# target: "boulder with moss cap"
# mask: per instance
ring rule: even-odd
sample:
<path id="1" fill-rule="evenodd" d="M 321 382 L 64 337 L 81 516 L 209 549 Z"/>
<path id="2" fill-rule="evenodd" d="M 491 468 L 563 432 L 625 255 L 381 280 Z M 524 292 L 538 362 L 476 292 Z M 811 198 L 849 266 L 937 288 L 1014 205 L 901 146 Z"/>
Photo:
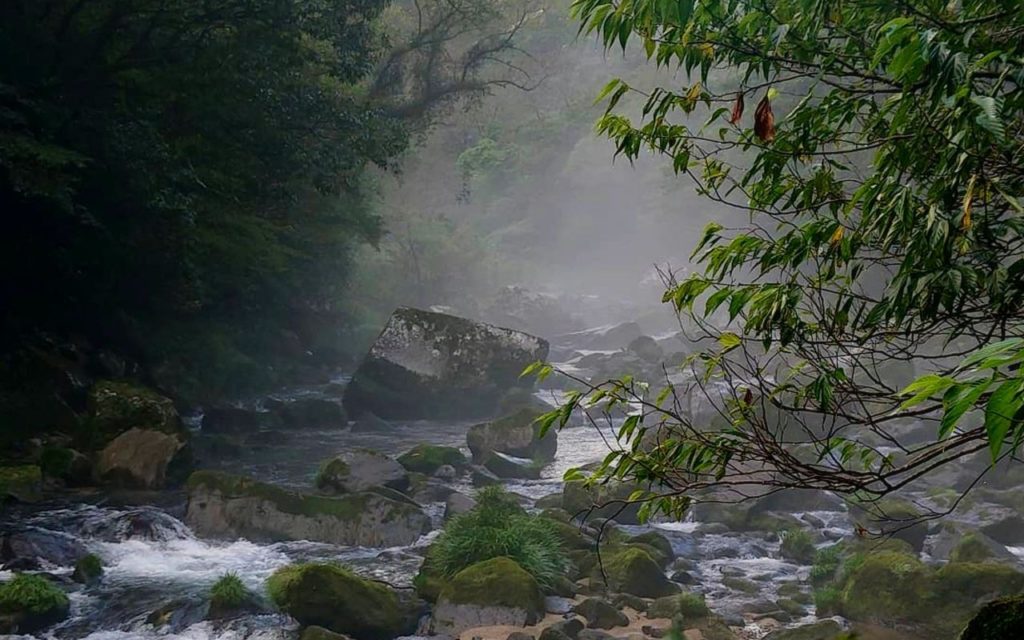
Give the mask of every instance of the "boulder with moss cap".
<path id="1" fill-rule="evenodd" d="M 552 460 L 557 452 L 557 432 L 551 428 L 541 438 L 541 426 L 535 421 L 542 413 L 533 409 L 521 409 L 510 415 L 471 427 L 467 434 L 467 444 L 476 462 L 485 463 L 493 454 L 497 453 L 544 462 Z"/>
<path id="2" fill-rule="evenodd" d="M 24 466 L 0 467 L 0 506 L 9 498 L 20 502 L 35 502 L 41 499 L 42 485 L 43 476 L 40 467 L 33 465 L 22 465 Z"/>
<path id="3" fill-rule="evenodd" d="M 29 634 L 42 630 L 67 618 L 70 608 L 69 600 L 65 594 L 48 580 L 40 576 L 27 574 L 19 574 L 7 582 L 0 584 L 0 626 L 16 629 L 18 633 Z"/>
<path id="4" fill-rule="evenodd" d="M 648 598 L 656 598 L 679 593 L 680 587 L 669 581 L 662 569 L 647 551 L 640 548 L 627 546 L 613 551 L 605 560 L 603 566 L 609 590 L 613 592 L 621 592 Z M 592 579 L 600 581 L 603 577 L 599 567 L 594 567 Z"/>
<path id="5" fill-rule="evenodd" d="M 418 611 L 401 601 L 395 591 L 383 584 L 360 577 L 343 567 L 333 564 L 314 563 L 288 566 L 277 570 L 267 581 L 267 592 L 274 603 L 283 611 L 303 625 L 323 627 L 333 632 L 349 635 L 357 640 L 390 640 L 397 636 L 411 634 L 415 629 Z"/>
<path id="6" fill-rule="evenodd" d="M 394 546 L 411 544 L 430 528 L 430 520 L 420 507 L 395 492 L 362 492 L 333 497 L 297 493 L 244 477 L 213 471 L 200 471 L 192 474 L 187 484 L 189 492 L 186 521 L 199 535 L 218 537 L 245 537 L 251 539 L 275 541 L 290 540 L 306 540 L 346 545 L 377 546 Z"/>
<path id="7" fill-rule="evenodd" d="M 399 457 L 397 461 L 408 471 L 422 473 L 428 475 L 433 475 L 443 466 L 450 466 L 460 472 L 467 466 L 467 459 L 459 450 L 453 447 L 425 444 L 420 444 Z"/>
<path id="8" fill-rule="evenodd" d="M 457 635 L 466 629 L 482 626 L 502 625 L 523 626 L 534 624 L 543 618 L 545 611 L 543 595 L 535 579 L 515 562 L 507 557 L 498 557 L 471 565 L 454 576 L 442 589 L 433 613 L 431 628 L 434 634 Z"/>

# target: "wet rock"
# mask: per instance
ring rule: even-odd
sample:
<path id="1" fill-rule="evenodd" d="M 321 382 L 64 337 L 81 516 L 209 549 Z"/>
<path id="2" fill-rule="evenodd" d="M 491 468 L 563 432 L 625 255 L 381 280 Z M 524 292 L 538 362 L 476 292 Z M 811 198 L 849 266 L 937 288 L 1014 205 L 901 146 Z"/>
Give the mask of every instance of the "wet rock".
<path id="1" fill-rule="evenodd" d="M 680 588 L 668 580 L 659 566 L 646 551 L 637 548 L 627 547 L 609 555 L 605 562 L 604 566 L 609 588 L 613 591 L 622 592 L 643 597 L 655 598 L 678 593 Z"/>
<path id="2" fill-rule="evenodd" d="M 45 578 L 37 575 L 19 574 L 9 581 L 0 584 L 0 617 L 6 618 L 6 625 L 15 628 L 19 634 L 33 634 L 66 619 L 70 610 L 70 604 L 66 595 Z"/>
<path id="3" fill-rule="evenodd" d="M 756 500 L 750 508 L 752 514 L 768 512 L 789 513 L 801 513 L 811 511 L 823 511 L 838 512 L 844 510 L 844 504 L 841 499 L 826 491 L 805 489 L 786 489 L 773 492 Z"/>
<path id="4" fill-rule="evenodd" d="M 34 465 L 22 465 L 24 466 L 0 467 L 0 506 L 7 499 L 13 499 L 19 502 L 31 503 L 41 500 L 43 476 L 41 468 Z"/>
<path id="5" fill-rule="evenodd" d="M 773 631 L 764 637 L 763 640 L 834 640 L 843 630 L 842 626 L 834 620 L 822 620 L 817 622 L 792 628 Z"/>
<path id="6" fill-rule="evenodd" d="M 577 618 L 572 618 L 559 622 L 557 622 L 544 629 L 541 633 L 540 640 L 576 640 L 580 632 L 584 630 L 584 622 Z"/>
<path id="7" fill-rule="evenodd" d="M 455 467 L 448 465 L 443 465 L 434 472 L 433 477 L 434 477 L 440 480 L 451 481 L 455 480 L 459 474 Z"/>
<path id="8" fill-rule="evenodd" d="M 351 427 L 352 432 L 357 433 L 361 432 L 370 433 L 376 432 L 379 433 L 386 433 L 392 431 L 396 428 L 394 424 L 381 418 L 372 412 L 365 411 L 356 418 Z"/>
<path id="9" fill-rule="evenodd" d="M 550 614 L 563 615 L 572 612 L 575 605 L 574 601 L 571 597 L 547 596 L 544 599 L 546 612 Z"/>
<path id="10" fill-rule="evenodd" d="M 313 429 L 342 428 L 346 426 L 348 421 L 345 410 L 337 402 L 320 398 L 302 398 L 285 403 L 274 411 L 284 427 L 292 429 Z"/>
<path id="11" fill-rule="evenodd" d="M 456 635 L 466 628 L 496 625 L 524 626 L 535 623 L 543 617 L 545 609 L 543 597 L 536 581 L 517 564 L 509 558 L 499 557 L 472 565 L 455 575 L 442 590 L 433 613 L 431 629 L 433 633 Z"/>
<path id="12" fill-rule="evenodd" d="M 450 467 L 457 471 L 465 468 L 468 462 L 463 454 L 456 448 L 436 445 L 420 444 L 398 457 L 397 461 L 410 472 L 416 472 L 434 476 L 443 467 Z"/>
<path id="13" fill-rule="evenodd" d="M 207 536 L 240 537 L 261 540 L 306 540 L 347 545 L 380 546 L 409 545 L 430 529 L 430 519 L 418 506 L 373 492 L 363 492 L 334 497 L 301 494 L 239 476 L 209 471 L 193 473 L 188 482 L 189 491 L 186 521 L 198 534 Z"/>
<path id="14" fill-rule="evenodd" d="M 1002 640 L 1006 638 L 1024 638 L 1024 596 L 1007 598 L 999 599 L 984 605 L 969 622 L 958 640 Z"/>
<path id="15" fill-rule="evenodd" d="M 212 407 L 205 410 L 202 419 L 202 430 L 207 433 L 230 434 L 246 433 L 266 429 L 270 429 L 280 426 L 277 416 L 268 412 L 229 406 L 227 407 Z"/>
<path id="16" fill-rule="evenodd" d="M 907 501 L 896 498 L 883 500 L 874 505 L 852 508 L 850 515 L 856 525 L 863 527 L 878 537 L 889 537 L 907 542 L 915 552 L 919 553 L 923 550 L 924 542 L 928 534 L 928 524 L 921 520 L 922 515 L 920 511 Z"/>
<path id="17" fill-rule="evenodd" d="M 961 537 L 949 552 L 948 556 L 949 562 L 980 562 L 991 561 L 1017 563 L 1017 557 L 1003 545 L 981 533 L 970 533 Z M 937 542 L 935 552 L 942 553 L 941 546 Z"/>
<path id="18" fill-rule="evenodd" d="M 319 626 L 314 625 L 304 628 L 298 640 L 351 640 L 348 636 L 334 632 Z"/>
<path id="19" fill-rule="evenodd" d="M 528 459 L 518 458 L 495 452 L 486 459 L 485 468 L 499 478 L 514 479 L 539 479 L 541 468 Z"/>
<path id="20" fill-rule="evenodd" d="M 574 607 L 574 612 L 586 619 L 588 628 L 595 629 L 609 629 L 619 626 L 625 626 L 629 625 L 629 619 L 614 605 L 604 600 L 596 598 L 588 598 Z"/>
<path id="21" fill-rule="evenodd" d="M 671 574 L 670 579 L 673 582 L 684 585 L 689 585 L 696 584 L 697 580 L 689 571 L 676 571 Z"/>
<path id="22" fill-rule="evenodd" d="M 467 443 L 475 462 L 485 462 L 492 453 L 501 453 L 512 456 L 540 461 L 549 461 L 555 458 L 557 450 L 557 432 L 553 429 L 549 430 L 542 439 L 540 435 L 540 425 L 534 421 L 540 414 L 535 411 L 526 409 L 496 420 L 471 427 L 467 434 Z"/>
<path id="23" fill-rule="evenodd" d="M 1018 546 L 1024 544 L 1024 518 L 1019 515 L 1011 515 L 996 522 L 987 525 L 981 528 L 981 532 L 990 538 L 1002 544 L 1012 546 Z"/>
<path id="24" fill-rule="evenodd" d="M 661 361 L 664 355 L 663 349 L 658 342 L 649 336 L 641 335 L 629 342 L 627 350 L 635 354 L 645 361 L 657 363 Z"/>
<path id="25" fill-rule="evenodd" d="M 556 338 L 558 344 L 576 349 L 591 350 L 602 350 L 621 349 L 626 347 L 634 340 L 644 335 L 642 328 L 635 322 L 628 322 L 619 324 L 599 327 L 562 335 Z"/>
<path id="26" fill-rule="evenodd" d="M 410 477 L 405 468 L 395 460 L 379 452 L 363 449 L 338 456 L 323 463 L 316 477 L 316 485 L 319 490 L 332 494 L 353 493 L 383 486 L 399 491 L 407 491 L 410 486 Z"/>
<path id="27" fill-rule="evenodd" d="M 621 608 L 628 607 L 638 612 L 646 612 L 649 607 L 649 602 L 642 598 L 628 594 L 615 594 L 612 600 L 616 607 Z"/>
<path id="28" fill-rule="evenodd" d="M 32 527 L 4 533 L 0 539 L 0 556 L 5 566 L 18 563 L 30 562 L 36 565 L 41 561 L 55 566 L 70 567 L 87 555 L 88 551 L 83 544 L 69 534 Z"/>
<path id="29" fill-rule="evenodd" d="M 267 591 L 273 601 L 279 608 L 302 624 L 320 626 L 334 632 L 349 635 L 357 640 L 390 640 L 396 636 L 407 635 L 415 631 L 417 618 L 415 609 L 402 603 L 394 590 L 380 583 L 364 579 L 337 565 L 329 564 L 305 564 L 285 567 L 276 571 L 267 581 Z"/>
<path id="30" fill-rule="evenodd" d="M 150 429 L 132 428 L 116 437 L 100 452 L 96 466 L 96 474 L 99 481 L 107 485 L 122 488 L 145 489 L 161 489 L 180 480 L 190 465 L 190 452 L 185 441 L 178 435 Z"/>
<path id="31" fill-rule="evenodd" d="M 575 480 L 565 483 L 561 507 L 575 517 L 586 517 L 588 521 L 598 518 L 608 518 L 619 524 L 639 524 L 639 504 L 628 503 L 628 498 L 639 486 L 627 483 L 611 483 L 594 487 L 585 487 L 582 481 Z"/>
<path id="32" fill-rule="evenodd" d="M 456 492 L 449 495 L 445 502 L 445 507 L 444 518 L 446 521 L 457 515 L 468 512 L 476 505 L 476 501 L 472 498 L 460 493 Z"/>
<path id="33" fill-rule="evenodd" d="M 548 342 L 527 334 L 448 315 L 401 307 L 393 313 L 386 326 L 359 366 L 344 395 L 345 406 L 353 416 L 369 411 L 387 419 L 447 418 L 492 415 L 500 396 L 512 387 L 532 386 L 533 380 L 519 376 L 528 364 L 547 358 Z"/>
<path id="34" fill-rule="evenodd" d="M 471 473 L 471 480 L 474 487 L 481 487 L 492 486 L 501 484 L 500 478 L 490 471 L 484 468 L 478 467 L 474 467 Z"/>
<path id="35" fill-rule="evenodd" d="M 96 581 L 102 576 L 103 572 L 102 562 L 99 557 L 93 554 L 88 554 L 77 561 L 72 575 L 72 579 L 77 582 L 84 584 L 88 584 Z"/>
<path id="36" fill-rule="evenodd" d="M 684 592 L 679 594 L 657 598 L 647 607 L 647 617 L 653 619 L 675 619 L 678 615 L 687 620 L 697 620 L 707 617 L 710 613 L 703 596 L 692 592 Z"/>

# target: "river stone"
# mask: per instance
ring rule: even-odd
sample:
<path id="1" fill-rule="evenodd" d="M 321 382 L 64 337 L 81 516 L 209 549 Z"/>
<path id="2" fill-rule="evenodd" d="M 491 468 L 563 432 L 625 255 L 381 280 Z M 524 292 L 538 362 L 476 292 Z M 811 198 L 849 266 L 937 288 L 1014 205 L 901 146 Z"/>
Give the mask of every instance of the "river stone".
<path id="1" fill-rule="evenodd" d="M 773 631 L 764 637 L 763 640 L 832 640 L 838 636 L 843 630 L 841 625 L 834 620 L 828 619 L 809 624 L 787 629 L 780 629 Z"/>
<path id="2" fill-rule="evenodd" d="M 467 461 L 465 457 L 457 448 L 437 445 L 421 444 L 398 457 L 397 461 L 409 471 L 421 473 L 428 475 L 437 475 L 445 467 L 450 467 L 457 472 L 467 466 Z"/>
<path id="3" fill-rule="evenodd" d="M 430 519 L 418 506 L 373 492 L 355 493 L 334 497 L 301 494 L 239 476 L 210 471 L 200 471 L 192 474 L 187 484 L 189 491 L 186 522 L 199 535 L 219 537 L 241 537 L 268 541 L 306 540 L 344 545 L 383 547 L 409 545 L 430 529 Z"/>
<path id="4" fill-rule="evenodd" d="M 416 610 L 402 603 L 394 590 L 384 584 L 359 577 L 341 566 L 323 563 L 314 563 L 288 566 L 275 571 L 267 581 L 267 592 L 278 607 L 301 624 L 321 626 L 333 632 L 349 635 L 358 640 L 391 640 L 397 636 L 408 635 L 415 631 L 417 619 Z"/>
<path id="5" fill-rule="evenodd" d="M 355 433 L 365 432 L 368 433 L 385 433 L 395 430 L 395 425 L 392 423 L 379 417 L 371 412 L 366 411 L 362 413 L 353 423 L 350 430 Z"/>
<path id="6" fill-rule="evenodd" d="M 410 478 L 405 468 L 395 460 L 379 452 L 365 449 L 341 455 L 327 461 L 322 466 L 316 478 L 316 487 L 322 491 L 335 494 L 359 492 L 382 486 L 399 491 L 407 491 L 410 486 Z"/>
<path id="7" fill-rule="evenodd" d="M 661 362 L 664 355 L 663 349 L 656 340 L 649 336 L 643 335 L 631 340 L 626 349 L 635 354 L 645 361 L 656 363 Z"/>
<path id="8" fill-rule="evenodd" d="M 524 409 L 496 420 L 471 427 L 467 434 L 467 443 L 475 462 L 484 462 L 495 452 L 522 458 L 528 458 L 539 461 L 552 461 L 557 453 L 557 432 L 553 429 L 549 430 L 543 438 L 539 437 L 541 427 L 535 420 L 542 414 L 530 409 Z"/>
<path id="9" fill-rule="evenodd" d="M 9 581 L 0 584 L 0 632 L 4 627 L 15 628 L 22 634 L 32 634 L 67 619 L 70 609 L 70 604 L 66 595 L 44 577 L 30 574 L 19 574 Z"/>
<path id="10" fill-rule="evenodd" d="M 595 629 L 610 629 L 617 626 L 626 626 L 630 623 L 628 617 L 609 602 L 598 598 L 588 598 L 574 607 L 574 612 L 586 619 L 588 628 Z"/>
<path id="11" fill-rule="evenodd" d="M 438 419 L 491 415 L 503 393 L 514 386 L 530 387 L 534 380 L 519 376 L 530 363 L 547 358 L 548 343 L 542 339 L 520 332 L 449 315 L 403 307 L 396 310 L 360 364 L 345 392 L 344 404 L 349 413 L 357 418 L 368 411 L 386 419 Z"/>
<path id="12" fill-rule="evenodd" d="M 4 533 L 0 537 L 0 559 L 5 565 L 38 566 L 40 560 L 52 565 L 70 567 L 88 554 L 86 547 L 75 538 L 66 533 L 36 528 L 27 528 Z"/>
<path id="13" fill-rule="evenodd" d="M 1012 546 L 1018 546 L 1024 544 L 1024 519 L 1019 515 L 1011 515 L 996 522 L 987 525 L 981 528 L 981 532 L 996 541 L 1002 544 Z"/>
<path id="14" fill-rule="evenodd" d="M 174 481 L 182 468 L 189 464 L 188 444 L 178 436 L 157 430 L 133 428 L 118 436 L 105 447 L 99 455 L 95 471 L 98 479 L 103 483 L 112 486 L 136 489 L 162 489 L 168 484 L 168 480 Z"/>
<path id="15" fill-rule="evenodd" d="M 444 518 L 446 521 L 457 515 L 468 512 L 476 506 L 476 501 L 472 498 L 456 491 L 449 495 L 445 501 L 445 507 Z"/>
<path id="16" fill-rule="evenodd" d="M 499 557 L 472 565 L 456 574 L 443 588 L 433 612 L 431 630 L 433 634 L 444 634 L 456 636 L 466 629 L 483 626 L 505 625 L 521 627 L 534 624 L 544 617 L 545 603 L 539 586 L 533 577 L 512 560 L 506 557 Z"/>
<path id="17" fill-rule="evenodd" d="M 568 619 L 554 623 L 542 630 L 538 640 L 576 640 L 580 632 L 584 630 L 584 623 L 578 618 L 570 618 Z"/>

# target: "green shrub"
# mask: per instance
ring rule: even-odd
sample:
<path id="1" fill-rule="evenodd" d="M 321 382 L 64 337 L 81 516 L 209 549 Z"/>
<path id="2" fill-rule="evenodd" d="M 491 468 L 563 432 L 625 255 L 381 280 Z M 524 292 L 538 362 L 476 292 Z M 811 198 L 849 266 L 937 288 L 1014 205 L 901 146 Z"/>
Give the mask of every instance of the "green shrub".
<path id="1" fill-rule="evenodd" d="M 783 557 L 804 564 L 809 564 L 813 562 L 815 558 L 816 550 L 810 534 L 806 531 L 801 529 L 793 529 L 782 532 L 781 536 L 782 540 L 780 552 Z"/>
<path id="2" fill-rule="evenodd" d="M 559 535 L 551 521 L 540 517 L 527 515 L 512 497 L 499 487 L 488 487 L 477 493 L 477 504 L 473 509 L 450 520 L 431 550 L 434 565 L 440 574 L 450 578 L 468 566 L 505 555 L 515 561 L 544 588 L 551 588 L 556 578 L 567 570 L 568 564 Z"/>
<path id="3" fill-rule="evenodd" d="M 697 619 L 706 617 L 710 615 L 710 611 L 702 594 L 687 591 L 682 593 L 678 596 L 679 606 L 677 613 L 687 620 Z"/>
<path id="4" fill-rule="evenodd" d="M 210 601 L 219 608 L 230 609 L 239 607 L 246 603 L 249 598 L 248 591 L 238 576 L 234 574 L 228 573 L 219 578 L 210 589 Z"/>
<path id="5" fill-rule="evenodd" d="M 26 574 L 19 574 L 9 581 L 0 585 L 0 613 L 43 615 L 55 610 L 65 609 L 70 605 L 66 594 L 44 578 L 36 575 Z"/>

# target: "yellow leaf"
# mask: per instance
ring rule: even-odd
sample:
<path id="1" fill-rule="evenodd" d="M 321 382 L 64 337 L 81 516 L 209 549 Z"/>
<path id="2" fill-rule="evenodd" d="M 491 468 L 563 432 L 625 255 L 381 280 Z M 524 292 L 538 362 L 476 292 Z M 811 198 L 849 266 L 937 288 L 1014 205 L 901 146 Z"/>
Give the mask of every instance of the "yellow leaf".
<path id="1" fill-rule="evenodd" d="M 976 178 L 976 174 L 971 176 L 964 196 L 963 205 L 963 216 L 962 227 L 964 231 L 970 231 L 972 224 L 972 219 L 971 214 Z"/>
<path id="2" fill-rule="evenodd" d="M 842 239 L 844 235 L 845 229 L 841 224 L 835 230 L 832 235 L 830 239 L 830 243 L 834 246 L 838 245 Z"/>

